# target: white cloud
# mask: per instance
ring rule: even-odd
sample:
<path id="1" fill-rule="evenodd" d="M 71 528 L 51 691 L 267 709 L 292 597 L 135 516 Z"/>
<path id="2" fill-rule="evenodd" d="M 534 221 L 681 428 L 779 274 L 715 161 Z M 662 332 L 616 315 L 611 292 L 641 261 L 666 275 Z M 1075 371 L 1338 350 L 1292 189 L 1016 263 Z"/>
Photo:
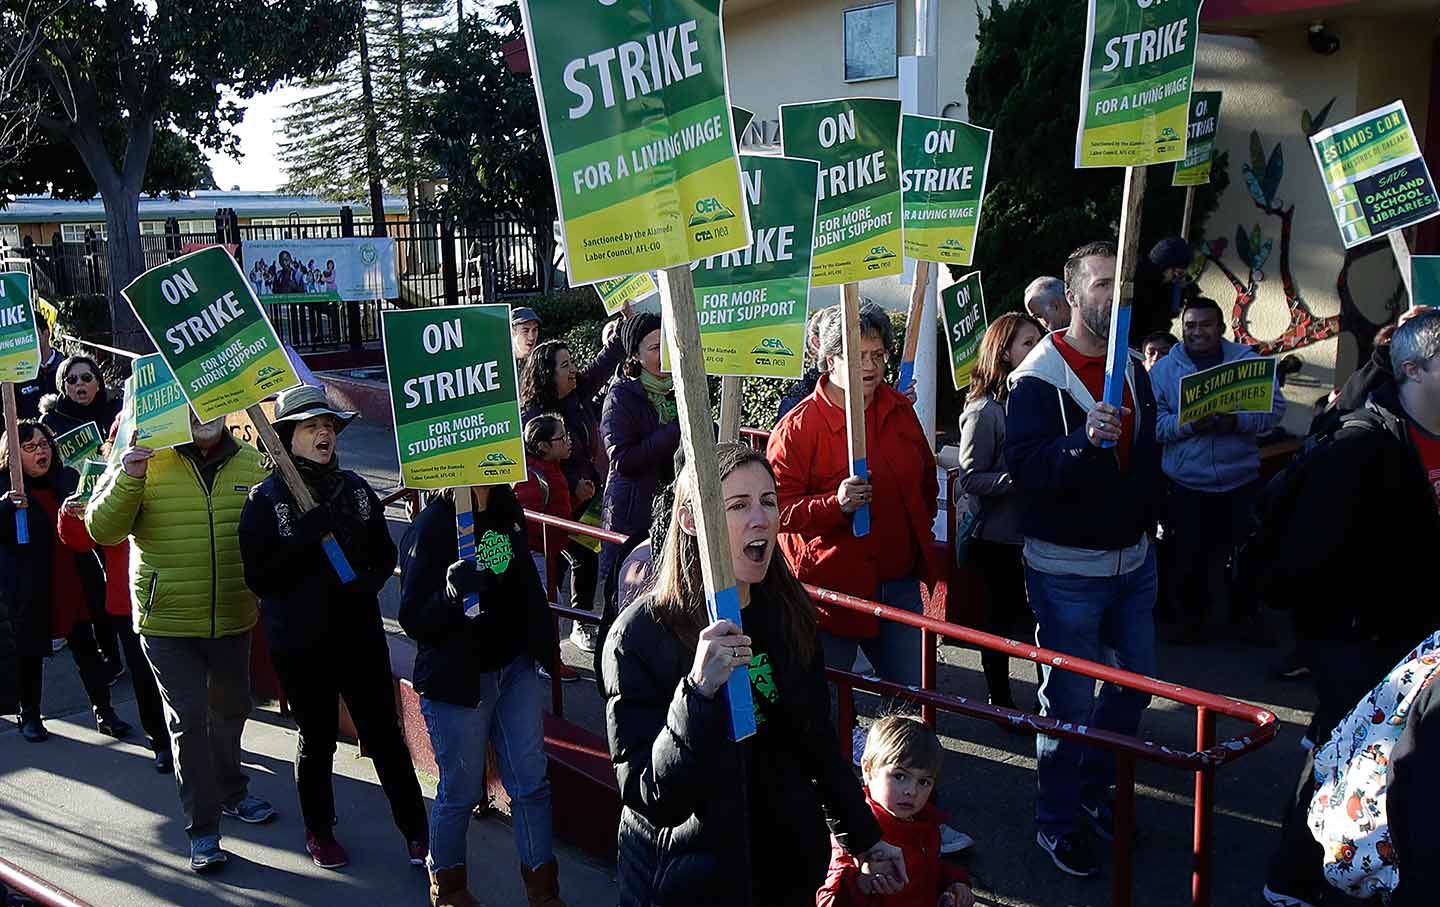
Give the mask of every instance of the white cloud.
<path id="1" fill-rule="evenodd" d="M 236 186 L 245 191 L 264 191 L 277 190 L 285 180 L 285 173 L 278 158 L 278 147 L 281 137 L 280 122 L 288 105 L 304 97 L 306 92 L 298 87 L 281 87 L 269 93 L 257 96 L 245 104 L 246 112 L 243 120 L 235 129 L 243 157 L 238 161 L 224 154 L 210 154 L 208 159 L 218 186 L 226 191 Z"/>

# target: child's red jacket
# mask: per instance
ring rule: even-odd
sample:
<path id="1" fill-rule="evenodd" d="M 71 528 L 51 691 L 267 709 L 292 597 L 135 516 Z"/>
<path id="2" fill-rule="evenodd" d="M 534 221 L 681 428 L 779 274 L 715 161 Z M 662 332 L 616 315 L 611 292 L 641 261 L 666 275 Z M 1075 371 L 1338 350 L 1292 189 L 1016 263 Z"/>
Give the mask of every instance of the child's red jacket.
<path id="1" fill-rule="evenodd" d="M 929 802 L 911 821 L 899 820 L 870 798 L 867 790 L 867 801 L 882 830 L 883 840 L 900 848 L 904 855 L 909 882 L 900 893 L 893 895 L 864 895 L 858 887 L 859 863 L 832 839 L 832 858 L 825 882 L 816 897 L 816 907 L 936 907 L 939 897 L 955 882 L 969 883 L 969 876 L 963 869 L 943 861 L 940 854 L 940 827 L 946 818 L 945 813 Z"/>

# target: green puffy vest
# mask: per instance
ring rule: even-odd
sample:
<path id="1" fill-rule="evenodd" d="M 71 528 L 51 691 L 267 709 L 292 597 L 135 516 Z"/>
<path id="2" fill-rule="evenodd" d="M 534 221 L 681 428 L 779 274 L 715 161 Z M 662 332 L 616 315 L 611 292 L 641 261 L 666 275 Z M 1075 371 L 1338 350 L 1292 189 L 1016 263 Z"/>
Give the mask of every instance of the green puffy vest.
<path id="1" fill-rule="evenodd" d="M 136 479 L 115 466 L 100 479 L 84 520 L 93 539 L 100 545 L 115 545 L 129 537 L 132 609 L 135 631 L 148 636 L 200 638 L 217 638 L 248 632 L 258 620 L 256 596 L 245 584 L 237 528 L 250 488 L 267 477 L 259 452 L 244 444 L 221 465 L 208 492 L 196 463 L 174 450 L 159 450 L 149 462 L 146 478 Z"/>

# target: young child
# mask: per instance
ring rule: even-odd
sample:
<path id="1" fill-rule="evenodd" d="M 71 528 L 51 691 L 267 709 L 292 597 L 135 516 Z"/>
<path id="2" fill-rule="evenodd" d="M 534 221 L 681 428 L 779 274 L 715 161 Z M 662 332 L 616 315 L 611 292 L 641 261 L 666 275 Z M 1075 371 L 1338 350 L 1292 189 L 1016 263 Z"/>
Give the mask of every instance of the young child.
<path id="1" fill-rule="evenodd" d="M 542 413 L 531 418 L 523 428 L 523 441 L 526 451 L 528 472 L 526 481 L 515 486 L 515 494 L 522 507 L 570 520 L 573 509 L 569 487 L 560 465 L 571 453 L 570 439 L 562 418 L 554 413 Z M 528 523 L 529 543 L 538 573 L 548 592 L 545 535 L 549 534 L 550 552 L 560 552 L 568 542 L 568 533 L 564 530 Z"/>
<path id="2" fill-rule="evenodd" d="M 873 880 L 861 876 L 855 859 L 832 839 L 832 858 L 826 881 L 816 896 L 816 907 L 973 907 L 974 901 L 967 872 L 940 859 L 940 827 L 947 816 L 929 802 L 943 758 L 943 749 L 936 735 L 922 722 L 906 715 L 892 715 L 876 721 L 869 729 L 861 764 L 869 804 L 882 830 L 884 840 L 902 849 L 909 881 L 902 888 L 883 876 Z"/>

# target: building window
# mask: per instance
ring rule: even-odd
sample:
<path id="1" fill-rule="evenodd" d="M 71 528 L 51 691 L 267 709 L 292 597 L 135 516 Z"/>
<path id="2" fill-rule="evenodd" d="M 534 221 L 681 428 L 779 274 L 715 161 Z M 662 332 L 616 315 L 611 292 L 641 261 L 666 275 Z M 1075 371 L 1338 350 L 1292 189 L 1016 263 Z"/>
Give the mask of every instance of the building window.
<path id="1" fill-rule="evenodd" d="M 84 242 L 86 229 L 93 230 L 97 239 L 104 240 L 107 235 L 107 228 L 105 223 L 81 223 L 77 224 L 69 223 L 61 225 L 62 241 L 69 243 L 77 243 Z"/>
<path id="2" fill-rule="evenodd" d="M 179 231 L 181 235 L 207 233 L 215 234 L 215 222 L 211 220 L 184 220 L 178 222 Z M 141 235 L 163 235 L 165 231 L 165 221 L 161 220 L 141 221 Z"/>
<path id="3" fill-rule="evenodd" d="M 21 248 L 22 244 L 18 225 L 0 225 L 0 246 L 12 250 L 17 250 Z"/>
<path id="4" fill-rule="evenodd" d="M 845 10 L 843 14 L 844 28 L 844 81 L 859 81 L 897 77 L 898 24 L 896 2 L 874 3 Z"/>

